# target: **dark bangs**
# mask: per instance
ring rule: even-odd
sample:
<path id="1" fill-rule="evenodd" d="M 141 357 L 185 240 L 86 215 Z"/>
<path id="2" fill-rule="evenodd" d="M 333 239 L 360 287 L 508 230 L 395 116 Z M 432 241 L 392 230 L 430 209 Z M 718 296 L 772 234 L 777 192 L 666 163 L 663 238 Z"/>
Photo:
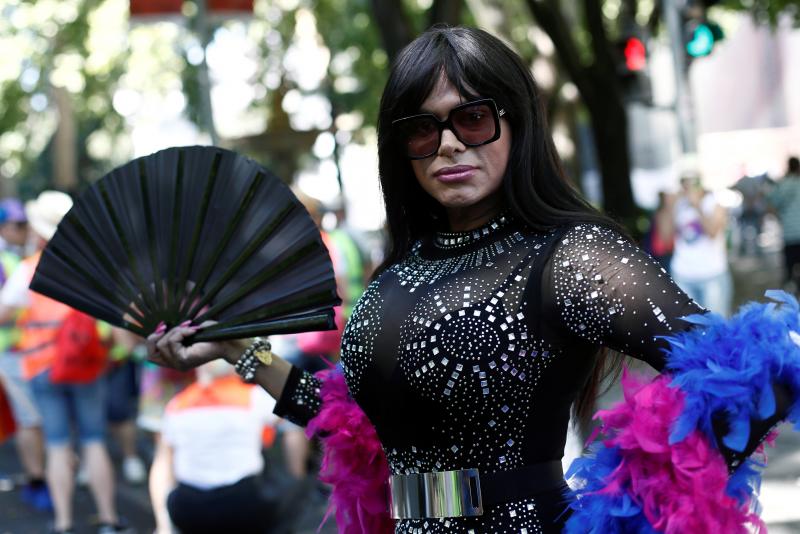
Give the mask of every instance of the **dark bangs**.
<path id="1" fill-rule="evenodd" d="M 381 104 L 381 116 L 390 121 L 418 113 L 422 102 L 428 97 L 443 74 L 462 96 L 467 101 L 483 98 L 494 98 L 500 108 L 505 106 L 510 87 L 502 83 L 502 78 L 498 76 L 488 77 L 492 72 L 490 65 L 497 65 L 502 58 L 494 58 L 471 39 L 459 32 L 459 28 L 453 28 L 434 34 L 431 39 L 414 41 L 402 51 L 396 62 L 394 70 L 387 84 Z"/>

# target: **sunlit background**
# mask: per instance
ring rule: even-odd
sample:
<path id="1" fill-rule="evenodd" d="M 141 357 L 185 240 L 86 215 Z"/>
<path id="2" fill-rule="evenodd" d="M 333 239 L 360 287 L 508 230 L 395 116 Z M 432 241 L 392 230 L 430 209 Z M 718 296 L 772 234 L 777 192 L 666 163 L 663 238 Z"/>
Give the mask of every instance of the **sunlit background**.
<path id="1" fill-rule="evenodd" d="M 737 209 L 742 195 L 728 188 L 743 176 L 782 177 L 788 155 L 800 153 L 800 1 L 730 0 L 707 2 L 676 0 L 608 0 L 596 2 L 533 0 L 406 0 L 386 3 L 363 0 L 261 0 L 227 3 L 245 6 L 243 10 L 220 10 L 193 0 L 0 0 L 0 194 L 31 198 L 46 187 L 75 192 L 118 165 L 169 146 L 213 143 L 249 155 L 331 209 L 345 207 L 350 228 L 377 234 L 384 222 L 377 178 L 376 121 L 380 95 L 392 57 L 403 44 L 437 19 L 480 26 L 505 40 L 529 64 L 546 97 L 551 130 L 570 177 L 594 203 L 612 212 L 635 233 L 663 190 L 675 190 L 681 172 L 698 172 L 729 208 Z M 765 483 L 766 519 L 800 526 L 800 485 L 793 479 Z M 699 25 L 713 23 L 710 44 L 693 33 Z M 783 459 L 787 472 L 797 472 L 800 461 L 796 455 Z M 147 14 L 144 7 L 171 4 L 166 13 Z M 703 7 L 699 15 L 686 6 Z"/>

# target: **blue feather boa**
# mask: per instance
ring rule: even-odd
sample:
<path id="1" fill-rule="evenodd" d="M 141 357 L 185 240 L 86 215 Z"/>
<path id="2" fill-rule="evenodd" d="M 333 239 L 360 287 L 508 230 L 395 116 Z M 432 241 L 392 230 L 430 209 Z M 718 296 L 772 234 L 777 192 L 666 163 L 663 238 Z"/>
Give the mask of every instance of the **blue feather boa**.
<path id="1" fill-rule="evenodd" d="M 724 413 L 730 430 L 722 439 L 725 447 L 742 452 L 750 439 L 750 419 L 765 419 L 775 414 L 776 406 L 772 384 L 778 382 L 788 387 L 792 401 L 788 418 L 800 430 L 800 306 L 795 298 L 782 291 L 769 291 L 765 295 L 775 302 L 748 304 L 729 320 L 713 314 L 691 316 L 684 319 L 697 326 L 689 330 L 668 338 L 667 372 L 671 377 L 670 388 L 680 388 L 685 404 L 670 429 L 665 427 L 670 447 L 674 447 L 699 431 L 711 445 L 718 448 L 712 427 L 712 418 Z M 636 490 L 637 480 L 629 480 L 619 487 L 619 474 L 625 471 L 627 462 L 642 461 L 626 454 L 641 454 L 641 449 L 630 453 L 613 445 L 612 439 L 593 445 L 588 455 L 575 461 L 566 475 L 577 488 L 572 514 L 565 528 L 565 534 L 621 534 L 625 533 L 652 534 L 657 531 L 646 517 Z M 739 511 L 757 505 L 756 496 L 760 482 L 759 463 L 750 458 L 727 481 L 723 492 L 740 504 Z M 611 425 L 603 428 L 617 435 L 622 433 Z M 608 486 L 616 477 L 616 485 Z"/>
<path id="2" fill-rule="evenodd" d="M 751 303 L 742 307 L 736 315 L 728 320 L 714 314 L 690 316 L 684 319 L 699 327 L 668 338 L 671 346 L 667 359 L 667 370 L 673 377 L 672 385 L 681 389 L 686 395 L 686 406 L 671 434 L 671 443 L 679 442 L 695 429 L 699 429 L 713 440 L 712 418 L 715 414 L 726 413 L 730 431 L 723 438 L 723 444 L 735 451 L 743 451 L 750 436 L 750 418 L 762 420 L 774 415 L 776 407 L 772 386 L 774 382 L 783 383 L 790 389 L 793 401 L 788 418 L 800 431 L 800 306 L 795 298 L 782 291 L 767 291 L 766 296 L 776 302 L 768 303 Z"/>

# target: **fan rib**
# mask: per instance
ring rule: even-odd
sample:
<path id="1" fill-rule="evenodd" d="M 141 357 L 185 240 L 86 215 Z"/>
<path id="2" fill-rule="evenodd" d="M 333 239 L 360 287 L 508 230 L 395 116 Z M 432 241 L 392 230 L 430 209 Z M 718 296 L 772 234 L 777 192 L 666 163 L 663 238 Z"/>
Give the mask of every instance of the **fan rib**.
<path id="1" fill-rule="evenodd" d="M 214 298 L 229 280 L 235 275 L 238 268 L 253 256 L 260 248 L 263 242 L 270 237 L 286 218 L 294 209 L 295 205 L 289 204 L 278 213 L 276 217 L 265 226 L 256 236 L 253 240 L 237 257 L 231 265 L 215 283 L 193 307 L 188 313 L 188 317 L 194 317 L 199 310 Z M 243 293 L 237 292 L 232 300 L 237 300 Z M 231 301 L 232 299 L 227 299 L 225 302 Z M 217 309 L 217 306 L 212 307 Z"/>
<path id="2" fill-rule="evenodd" d="M 312 294 L 300 297 L 295 297 L 289 302 L 279 305 L 270 306 L 269 309 L 258 309 L 236 318 L 235 320 L 219 322 L 209 328 L 213 330 L 222 329 L 254 322 L 257 321 L 261 322 L 274 320 L 286 315 L 285 312 L 303 308 L 312 309 L 317 306 L 330 302 L 331 298 L 331 292 L 328 288 Z"/>
<path id="3" fill-rule="evenodd" d="M 131 266 L 131 271 L 136 280 L 144 306 L 144 308 L 139 308 L 147 315 L 152 315 L 153 311 L 157 309 L 149 299 L 148 287 L 139 271 L 137 259 L 124 233 L 123 228 L 116 213 L 115 212 L 105 182 L 101 181 L 98 185 L 112 222 Z"/>
<path id="4" fill-rule="evenodd" d="M 157 246 L 156 242 L 155 229 L 150 201 L 146 167 L 144 159 L 139 159 L 139 174 L 140 192 L 142 197 L 145 226 L 145 232 L 147 236 L 150 260 L 153 274 L 155 299 L 157 304 L 156 309 L 161 309 L 165 302 L 163 291 L 163 285 L 158 262 Z M 164 317 L 156 317 L 161 321 Z"/>
<path id="5" fill-rule="evenodd" d="M 91 238 L 91 234 L 74 213 L 70 212 L 66 216 L 73 225 L 75 229 L 82 238 L 84 242 L 92 251 L 95 257 L 105 268 L 107 273 L 114 273 L 119 271 L 114 265 L 110 263 L 105 253 L 100 250 L 95 241 Z M 118 288 L 126 293 L 129 302 L 124 302 L 124 299 L 118 301 L 124 309 L 129 309 L 131 303 L 136 304 L 141 311 L 149 311 L 138 294 L 134 292 L 132 287 L 127 285 L 131 282 L 123 277 L 116 277 L 114 278 L 124 280 L 127 284 L 118 284 Z M 52 247 L 53 252 L 61 259 L 69 264 L 77 270 L 80 270 L 85 279 L 93 283 L 97 282 L 97 277 L 79 267 L 78 264 L 67 255 L 62 253 L 56 247 Z M 140 317 L 143 321 L 145 316 L 143 313 Z M 101 283 L 97 286 L 106 289 Z"/>
<path id="6" fill-rule="evenodd" d="M 216 152 L 208 175 L 199 210 L 189 247 L 187 260 L 183 264 L 176 289 L 179 293 L 185 289 L 188 282 L 189 269 L 194 263 L 200 236 L 214 187 L 218 177 L 223 155 L 221 152 Z M 178 316 L 182 316 L 184 307 L 189 300 L 187 297 L 178 306 Z"/>
<path id="7" fill-rule="evenodd" d="M 249 186 L 240 202 L 235 204 L 240 207 L 229 224 L 211 256 L 212 260 L 208 262 L 185 302 L 181 315 L 191 317 L 187 312 L 191 309 L 197 309 L 194 302 L 198 297 L 199 289 L 205 285 L 213 269 L 216 265 L 218 260 L 233 234 L 237 229 L 242 219 L 250 206 L 258 188 L 264 180 L 265 176 L 264 172 L 258 172 L 251 181 Z"/>
<path id="8" fill-rule="evenodd" d="M 247 325 L 221 330 L 211 330 L 211 327 L 200 331 L 193 336 L 183 341 L 188 344 L 196 342 L 214 340 L 240 339 L 260 335 L 285 334 L 310 331 L 331 330 L 335 328 L 333 312 L 324 312 L 302 317 L 280 320 L 266 324 Z"/>
<path id="9" fill-rule="evenodd" d="M 175 187 L 175 193 L 173 199 L 171 244 L 168 255 L 168 263 L 169 291 L 167 291 L 167 302 L 166 306 L 170 324 L 177 324 L 179 319 L 178 292 L 178 286 L 175 279 L 177 275 L 176 270 L 176 258 L 178 249 L 181 214 L 182 206 L 184 159 L 185 150 L 178 150 L 177 155 L 177 167 L 175 173 L 176 180 Z"/>
<path id="10" fill-rule="evenodd" d="M 317 249 L 314 243 L 310 243 L 296 251 L 291 255 L 279 263 L 272 266 L 260 272 L 235 291 L 223 301 L 211 307 L 205 312 L 195 319 L 198 324 L 212 317 L 212 315 L 217 314 L 233 304 L 282 270 L 292 265 L 304 257 L 312 253 Z"/>
<path id="11" fill-rule="evenodd" d="M 65 263 L 77 273 L 96 290 L 101 293 L 112 302 L 114 302 L 136 319 L 141 323 L 144 324 L 145 319 L 144 315 L 136 314 L 130 310 L 130 302 L 126 302 L 126 299 L 122 298 L 116 293 L 110 290 L 100 282 L 92 274 L 88 272 L 72 259 L 55 248 L 51 248 L 50 252 L 60 260 Z"/>

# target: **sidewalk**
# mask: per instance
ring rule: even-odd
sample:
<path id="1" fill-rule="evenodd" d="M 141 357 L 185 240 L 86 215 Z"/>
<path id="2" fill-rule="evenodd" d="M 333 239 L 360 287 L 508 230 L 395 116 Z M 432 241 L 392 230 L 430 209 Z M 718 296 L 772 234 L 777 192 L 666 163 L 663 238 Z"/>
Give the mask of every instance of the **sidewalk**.
<path id="1" fill-rule="evenodd" d="M 16 487 L 21 471 L 13 444 L 9 441 L 0 445 L 0 534 L 47 534 L 52 518 L 52 513 L 35 511 L 21 501 L 21 487 Z M 273 465 L 270 487 L 264 487 L 267 493 L 276 496 L 292 494 L 298 498 L 287 521 L 291 526 L 271 534 L 335 534 L 337 530 L 333 517 L 318 531 L 321 521 L 325 514 L 327 504 L 324 496 L 313 488 L 309 491 L 292 489 L 292 483 L 280 465 L 280 449 L 276 448 L 267 452 L 267 465 Z M 154 531 L 155 525 L 146 484 L 134 486 L 126 483 L 120 476 L 119 466 L 115 465 L 117 472 L 117 504 L 120 516 L 140 534 L 149 534 Z M 75 534 L 88 534 L 96 532 L 93 526 L 94 504 L 88 489 L 77 487 L 75 493 L 74 504 Z"/>
<path id="2" fill-rule="evenodd" d="M 52 517 L 52 513 L 36 511 L 21 501 L 21 488 L 15 486 L 21 471 L 13 444 L 9 441 L 0 446 L 0 534 L 44 534 L 48 531 Z M 117 487 L 117 502 L 120 515 L 140 533 L 151 533 L 154 528 L 150 503 L 145 486 L 132 486 L 125 483 L 118 476 Z M 76 533 L 81 534 L 95 532 L 91 525 L 93 521 L 94 504 L 87 488 L 76 488 L 74 503 Z"/>

